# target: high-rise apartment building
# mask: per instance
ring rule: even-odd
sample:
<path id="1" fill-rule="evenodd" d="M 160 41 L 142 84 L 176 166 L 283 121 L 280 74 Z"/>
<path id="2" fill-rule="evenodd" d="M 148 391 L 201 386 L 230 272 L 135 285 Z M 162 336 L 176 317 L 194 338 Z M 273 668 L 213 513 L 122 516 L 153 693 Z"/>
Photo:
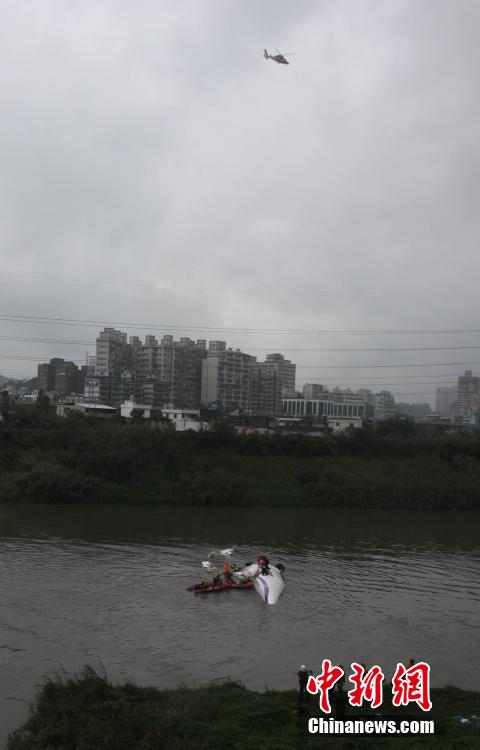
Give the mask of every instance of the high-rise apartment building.
<path id="1" fill-rule="evenodd" d="M 276 364 L 278 374 L 282 381 L 282 397 L 294 397 L 296 394 L 295 388 L 296 372 L 296 365 L 289 360 L 288 360 L 280 353 L 267 353 L 265 360 L 269 365 Z"/>
<path id="2" fill-rule="evenodd" d="M 171 403 L 186 408 L 196 408 L 200 405 L 201 395 L 202 363 L 207 355 L 206 344 L 204 340 L 194 341 L 188 338 L 181 338 L 179 342 L 174 342 L 173 359 L 173 370 Z"/>
<path id="3" fill-rule="evenodd" d="M 243 353 L 239 350 L 227 349 L 226 342 L 216 341 L 210 341 L 208 352 L 202 364 L 201 403 L 206 406 L 215 404 L 224 411 L 232 411 L 239 408 L 247 410 L 249 405 L 250 363 L 255 362 L 256 357 Z"/>
<path id="4" fill-rule="evenodd" d="M 472 370 L 466 370 L 464 376 L 459 376 L 457 389 L 458 393 L 456 414 L 459 421 L 464 422 L 468 421 L 473 417 L 478 416 L 480 412 L 480 378 L 473 375 Z"/>
<path id="5" fill-rule="evenodd" d="M 395 418 L 395 399 L 392 393 L 388 391 L 382 391 L 379 393 L 373 393 L 370 389 L 360 388 L 355 393 L 363 398 L 365 405 L 365 414 L 367 418 L 378 420 L 392 419 Z"/>
<path id="6" fill-rule="evenodd" d="M 446 386 L 436 388 L 435 411 L 436 413 L 442 416 L 449 417 L 453 416 L 455 411 L 457 400 L 457 386 L 452 386 L 444 387 Z"/>
<path id="7" fill-rule="evenodd" d="M 305 399 L 314 400 L 321 398 L 322 394 L 326 393 L 328 389 L 324 385 L 318 384 L 306 383 L 303 387 L 303 396 Z"/>
<path id="8" fill-rule="evenodd" d="M 43 363 L 38 365 L 37 370 L 37 378 L 38 388 L 43 391 L 55 391 L 55 369 L 53 363 L 56 361 L 52 359 L 49 363 Z"/>
<path id="9" fill-rule="evenodd" d="M 89 377 L 93 377 L 95 376 L 96 368 L 96 356 L 94 355 L 87 355 L 87 376 Z"/>
<path id="10" fill-rule="evenodd" d="M 152 405 L 173 404 L 187 408 L 197 408 L 200 402 L 202 362 L 206 355 L 206 342 L 202 339 L 196 342 L 186 337 L 175 342 L 172 335 L 164 335 L 159 341 L 155 335 L 147 335 L 143 344 L 138 336 L 132 336 L 127 343 L 127 334 L 108 327 L 97 337 L 96 366 L 96 376 L 110 378 L 102 388 L 102 392 L 110 394 L 108 402 L 114 405 L 112 399 L 117 400 L 116 394 L 125 393 L 127 380 L 131 391 L 128 397 L 134 397 L 141 403 Z"/>
<path id="11" fill-rule="evenodd" d="M 200 402 L 202 362 L 206 355 L 206 342 L 202 340 L 194 341 L 186 336 L 175 342 L 172 335 L 164 335 L 159 343 L 154 336 L 147 336 L 144 344 L 136 344 L 135 361 L 135 370 L 137 382 L 136 390 L 137 396 L 141 403 L 158 405 L 169 403 L 186 408 L 197 408 Z"/>
<path id="12" fill-rule="evenodd" d="M 37 376 L 39 389 L 46 391 L 55 391 L 61 398 L 71 394 L 78 394 L 83 392 L 83 384 L 86 373 L 86 367 L 80 369 L 75 363 L 59 358 L 52 358 L 49 363 L 43 363 L 38 365 Z"/>
<path id="13" fill-rule="evenodd" d="M 132 347 L 127 341 L 127 334 L 112 328 L 105 328 L 98 336 L 96 342 L 96 375 L 108 375 L 132 369 L 133 361 L 133 351 Z"/>
<path id="14" fill-rule="evenodd" d="M 282 382 L 276 364 L 252 362 L 248 364 L 250 371 L 248 411 L 255 415 L 276 416 L 281 415 L 282 411 Z"/>
<path id="15" fill-rule="evenodd" d="M 296 366 L 279 353 L 267 354 L 266 361 L 251 371 L 250 366 L 256 362 L 256 357 L 228 348 L 225 341 L 213 340 L 208 343 L 203 339 L 193 340 L 185 336 L 176 342 L 172 335 L 164 335 L 159 339 L 154 335 L 146 335 L 144 342 L 137 336 L 132 336 L 127 342 L 127 334 L 112 328 L 106 328 L 98 336 L 96 344 L 95 373 L 89 371 L 89 375 L 98 379 L 98 391 L 102 400 L 109 405 L 117 405 L 120 398 L 134 398 L 139 403 L 158 406 L 169 404 L 185 408 L 197 408 L 201 403 L 207 405 L 215 402 L 222 410 L 231 411 L 239 408 L 257 413 L 273 415 L 281 413 L 281 398 L 284 393 L 295 393 L 295 378 Z"/>

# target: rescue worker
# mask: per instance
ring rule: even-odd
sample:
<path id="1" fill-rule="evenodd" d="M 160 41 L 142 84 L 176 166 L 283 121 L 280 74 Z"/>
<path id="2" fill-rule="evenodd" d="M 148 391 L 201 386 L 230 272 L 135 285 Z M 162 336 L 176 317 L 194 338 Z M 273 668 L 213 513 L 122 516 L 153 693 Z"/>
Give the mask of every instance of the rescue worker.
<path id="1" fill-rule="evenodd" d="M 211 584 L 210 583 L 207 579 L 204 578 L 199 584 L 195 585 L 195 589 L 197 590 L 206 588 L 210 587 Z"/>
<path id="2" fill-rule="evenodd" d="M 257 558 L 257 563 L 259 566 L 261 570 L 262 575 L 268 575 L 269 573 L 269 561 L 267 557 L 263 555 Z"/>
<path id="3" fill-rule="evenodd" d="M 224 577 L 226 585 L 231 585 L 233 581 L 233 578 L 230 565 L 226 562 L 225 561 L 224 570 L 223 568 Z"/>

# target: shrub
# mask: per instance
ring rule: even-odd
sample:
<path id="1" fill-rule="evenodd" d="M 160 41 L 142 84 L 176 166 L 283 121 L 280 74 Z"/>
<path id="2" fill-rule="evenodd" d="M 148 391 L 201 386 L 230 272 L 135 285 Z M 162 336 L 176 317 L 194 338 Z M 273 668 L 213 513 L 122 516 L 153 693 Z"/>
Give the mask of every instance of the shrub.
<path id="1" fill-rule="evenodd" d="M 245 488 L 240 479 L 231 476 L 226 472 L 219 469 L 215 469 L 209 473 L 201 475 L 183 475 L 179 482 L 177 491 L 179 496 L 180 502 L 191 505 L 215 506 L 224 505 L 244 504 L 245 498 Z"/>
<path id="2" fill-rule="evenodd" d="M 81 474 L 56 464 L 43 463 L 12 477 L 4 490 L 3 495 L 10 495 L 9 499 L 13 501 L 22 501 L 38 503 L 60 503 L 97 502 L 99 498 L 100 482 L 97 478 Z"/>

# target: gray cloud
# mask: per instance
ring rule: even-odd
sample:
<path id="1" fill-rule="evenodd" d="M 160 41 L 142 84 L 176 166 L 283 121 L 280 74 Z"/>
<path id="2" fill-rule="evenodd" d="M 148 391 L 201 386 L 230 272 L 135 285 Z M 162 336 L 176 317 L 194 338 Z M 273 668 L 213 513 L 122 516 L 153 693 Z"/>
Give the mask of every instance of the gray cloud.
<path id="1" fill-rule="evenodd" d="M 0 259 L 4 272 L 1 313 L 173 324 L 294 329 L 361 329 L 476 328 L 479 220 L 478 75 L 480 54 L 476 38 L 480 9 L 476 0 L 393 0 L 387 4 L 367 0 L 283 1 L 139 2 L 85 2 L 80 6 L 54 1 L 4 5 L 0 36 Z M 476 345 L 479 336 L 259 335 L 224 334 L 233 345 L 279 349 L 321 346 L 371 347 Z M 372 353 L 290 352 L 301 366 L 480 361 L 475 350 L 450 352 Z M 1 322 L 2 335 L 94 340 L 96 330 Z M 0 353 L 84 356 L 85 346 L 3 342 Z M 355 370 L 299 370 L 299 382 L 357 378 Z M 400 368 L 387 373 L 367 369 L 358 373 L 359 384 L 378 377 L 392 383 L 416 371 Z M 278 48 L 296 53 L 288 67 L 262 60 L 262 50 Z M 418 369 L 429 382 L 463 367 Z M 0 359 L 0 372 L 29 369 L 24 363 Z M 425 385 L 417 398 L 431 398 L 435 385 Z M 392 387 L 393 392 L 418 394 L 419 387 Z"/>

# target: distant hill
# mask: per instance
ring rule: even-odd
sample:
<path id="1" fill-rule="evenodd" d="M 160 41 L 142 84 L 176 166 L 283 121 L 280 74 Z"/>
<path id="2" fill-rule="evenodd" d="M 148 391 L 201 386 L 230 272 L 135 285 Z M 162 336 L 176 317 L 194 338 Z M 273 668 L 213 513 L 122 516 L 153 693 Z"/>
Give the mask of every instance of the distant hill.
<path id="1" fill-rule="evenodd" d="M 7 377 L 0 374 L 0 386 L 7 383 L 12 384 L 26 384 L 24 385 L 36 384 L 36 378 L 31 379 L 29 380 L 25 379 L 21 379 L 13 377 Z"/>

